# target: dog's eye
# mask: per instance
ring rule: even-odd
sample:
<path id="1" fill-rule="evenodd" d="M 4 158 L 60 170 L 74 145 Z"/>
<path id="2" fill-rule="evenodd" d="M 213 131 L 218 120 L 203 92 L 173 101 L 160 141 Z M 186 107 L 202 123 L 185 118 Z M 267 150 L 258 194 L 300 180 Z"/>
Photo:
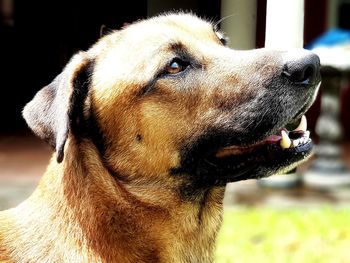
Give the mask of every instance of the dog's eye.
<path id="1" fill-rule="evenodd" d="M 177 58 L 175 59 L 173 59 L 168 65 L 165 70 L 167 74 L 176 74 L 183 71 L 184 70 L 189 66 L 189 63 Z"/>

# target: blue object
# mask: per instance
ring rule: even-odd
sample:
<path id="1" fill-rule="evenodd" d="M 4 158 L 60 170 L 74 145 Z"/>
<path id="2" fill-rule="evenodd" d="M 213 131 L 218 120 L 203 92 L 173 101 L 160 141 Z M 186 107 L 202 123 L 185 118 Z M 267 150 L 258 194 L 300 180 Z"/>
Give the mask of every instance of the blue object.
<path id="1" fill-rule="evenodd" d="M 328 47 L 335 46 L 341 44 L 350 43 L 350 30 L 346 30 L 338 28 L 335 28 L 330 30 L 323 34 L 307 45 L 304 47 L 307 49 L 312 49 L 318 47 Z"/>

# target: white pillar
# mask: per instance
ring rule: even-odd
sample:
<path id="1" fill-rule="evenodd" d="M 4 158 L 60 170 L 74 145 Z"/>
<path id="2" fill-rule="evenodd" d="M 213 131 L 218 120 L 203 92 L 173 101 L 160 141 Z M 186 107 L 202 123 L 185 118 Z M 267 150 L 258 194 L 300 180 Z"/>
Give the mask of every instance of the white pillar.
<path id="1" fill-rule="evenodd" d="M 304 12 L 304 0 L 267 0 L 266 27 L 265 48 L 278 49 L 301 48 L 303 47 Z"/>
<path id="2" fill-rule="evenodd" d="M 223 20 L 221 23 L 221 29 L 230 39 L 229 43 L 231 48 L 238 49 L 252 49 L 256 47 L 256 27 L 257 5 L 257 0 L 221 0 L 221 16 Z"/>

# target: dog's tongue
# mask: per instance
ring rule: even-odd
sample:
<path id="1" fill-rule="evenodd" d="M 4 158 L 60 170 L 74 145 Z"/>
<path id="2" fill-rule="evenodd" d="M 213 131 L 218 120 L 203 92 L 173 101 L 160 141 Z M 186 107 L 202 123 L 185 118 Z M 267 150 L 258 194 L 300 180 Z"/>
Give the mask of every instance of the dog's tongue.
<path id="1" fill-rule="evenodd" d="M 265 141 L 269 143 L 272 143 L 277 142 L 282 139 L 281 135 L 271 135 L 264 140 Z"/>

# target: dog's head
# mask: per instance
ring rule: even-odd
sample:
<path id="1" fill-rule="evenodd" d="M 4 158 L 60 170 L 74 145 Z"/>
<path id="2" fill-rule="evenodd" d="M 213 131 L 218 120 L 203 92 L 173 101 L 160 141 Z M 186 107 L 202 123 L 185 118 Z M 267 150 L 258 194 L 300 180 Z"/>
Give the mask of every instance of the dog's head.
<path id="1" fill-rule="evenodd" d="M 96 148 L 111 173 L 128 181 L 136 180 L 146 183 L 150 181 L 164 182 L 171 181 L 180 182 L 187 189 L 200 189 L 233 181 L 266 176 L 294 166 L 310 154 L 312 145 L 305 128 L 303 117 L 298 130 L 290 132 L 284 128 L 288 123 L 298 122 L 314 100 L 320 81 L 318 56 L 304 50 L 295 50 L 286 52 L 261 49 L 249 51 L 236 51 L 225 46 L 225 39 L 211 24 L 189 14 L 171 14 L 138 22 L 104 37 L 89 50 L 75 55 L 60 75 L 50 84 L 41 90 L 24 109 L 24 116 L 30 127 L 35 133 L 55 147 L 58 163 L 64 159 L 64 144 L 68 138 L 78 143 L 82 137 L 90 141 Z"/>

